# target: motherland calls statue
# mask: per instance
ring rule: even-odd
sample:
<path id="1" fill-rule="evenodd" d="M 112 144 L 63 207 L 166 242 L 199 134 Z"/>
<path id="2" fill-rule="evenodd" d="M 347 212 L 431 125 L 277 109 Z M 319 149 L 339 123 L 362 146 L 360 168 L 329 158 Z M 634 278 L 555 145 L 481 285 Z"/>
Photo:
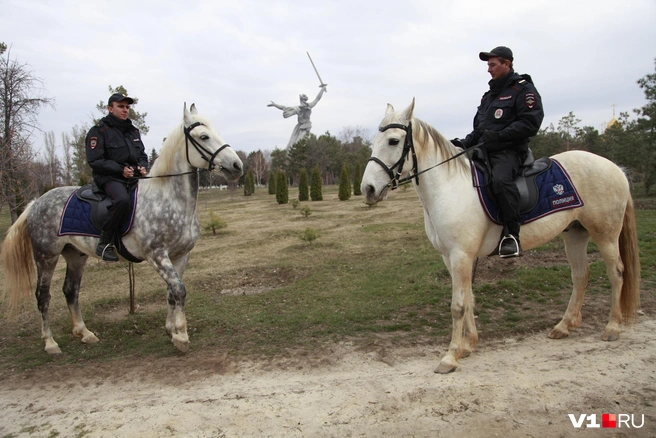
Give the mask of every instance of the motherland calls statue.
<path id="1" fill-rule="evenodd" d="M 300 94 L 300 105 L 296 106 L 285 106 L 277 104 L 272 101 L 266 106 L 271 107 L 275 107 L 283 111 L 283 117 L 286 118 L 296 115 L 298 116 L 297 124 L 292 133 L 289 141 L 287 145 L 287 148 L 306 137 L 310 132 L 312 125 L 310 119 L 312 108 L 318 103 L 326 89 L 326 84 L 321 84 L 321 90 L 313 101 L 308 103 L 308 97 L 304 94 Z"/>

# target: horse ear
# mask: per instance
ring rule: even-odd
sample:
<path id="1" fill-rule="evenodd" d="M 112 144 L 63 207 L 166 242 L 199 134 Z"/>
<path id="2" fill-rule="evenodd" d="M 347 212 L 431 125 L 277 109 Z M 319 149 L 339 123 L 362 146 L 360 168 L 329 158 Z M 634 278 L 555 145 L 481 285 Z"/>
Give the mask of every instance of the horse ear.
<path id="1" fill-rule="evenodd" d="M 401 115 L 401 119 L 405 121 L 409 121 L 412 119 L 415 103 L 415 99 L 413 96 L 413 99 L 410 105 L 405 109 Z"/>
<path id="2" fill-rule="evenodd" d="M 194 123 L 194 121 L 189 110 L 187 109 L 186 102 L 184 103 L 183 114 L 183 118 L 185 126 L 189 126 Z M 192 103 L 192 109 L 194 109 L 194 105 Z"/>
<path id="3" fill-rule="evenodd" d="M 390 104 L 388 102 L 385 115 L 390 115 L 394 113 L 395 112 L 394 107 Z"/>
<path id="4" fill-rule="evenodd" d="M 190 105 L 190 110 L 191 114 L 197 114 L 197 110 L 195 106 L 195 103 L 192 103 L 191 107 Z"/>

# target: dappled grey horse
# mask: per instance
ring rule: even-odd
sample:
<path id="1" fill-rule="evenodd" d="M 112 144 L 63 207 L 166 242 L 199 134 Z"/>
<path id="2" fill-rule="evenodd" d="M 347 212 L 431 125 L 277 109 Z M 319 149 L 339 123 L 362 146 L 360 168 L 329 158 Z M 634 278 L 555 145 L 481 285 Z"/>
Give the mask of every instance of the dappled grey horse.
<path id="1" fill-rule="evenodd" d="M 198 169 L 219 169 L 227 179 L 235 179 L 243 174 L 243 166 L 239 157 L 221 138 L 206 119 L 198 115 L 194 104 L 188 110 L 185 103 L 182 122 L 166 139 L 158 157 L 146 179 L 139 182 L 138 200 L 131 229 L 122 239 L 124 247 L 135 257 L 151 264 L 167 284 L 168 313 L 165 326 L 174 345 L 181 351 L 187 352 L 189 343 L 184 307 L 186 292 L 182 276 L 199 233 L 199 226 L 196 212 L 199 178 Z M 31 203 L 8 231 L 2 250 L 2 258 L 5 271 L 5 289 L 10 313 L 16 311 L 33 289 L 35 265 L 37 282 L 36 287 L 37 304 L 42 316 L 42 334 L 47 352 L 53 354 L 62 352 L 53 338 L 48 319 L 51 280 L 60 254 L 66 259 L 67 267 L 63 290 L 73 322 L 73 333 L 85 343 L 97 342 L 98 338 L 86 328 L 79 308 L 78 297 L 85 264 L 89 256 L 95 257 L 96 237 L 72 235 L 57 236 L 64 205 L 77 187 L 61 187 L 49 191 Z"/>

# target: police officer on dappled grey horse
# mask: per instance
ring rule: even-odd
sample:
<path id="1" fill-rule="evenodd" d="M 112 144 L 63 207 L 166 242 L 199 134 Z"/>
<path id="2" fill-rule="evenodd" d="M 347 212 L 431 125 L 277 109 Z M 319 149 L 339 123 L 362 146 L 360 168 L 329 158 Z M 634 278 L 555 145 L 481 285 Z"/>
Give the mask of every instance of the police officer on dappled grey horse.
<path id="1" fill-rule="evenodd" d="M 114 93 L 108 100 L 108 108 L 109 114 L 90 129 L 86 137 L 86 153 L 87 161 L 92 169 L 93 178 L 97 186 L 103 190 L 113 202 L 108 211 L 107 218 L 102 227 L 100 240 L 95 253 L 105 261 L 119 261 L 113 244 L 121 226 L 127 218 L 132 208 L 130 192 L 134 189 L 136 182 L 135 176 L 145 176 L 147 172 L 148 158 L 139 131 L 128 117 L 130 105 L 134 103 L 134 99 L 119 93 Z"/>
<path id="2" fill-rule="evenodd" d="M 513 52 L 508 48 L 500 45 L 489 52 L 480 52 L 479 57 L 482 61 L 487 61 L 488 71 L 492 77 L 489 83 L 490 89 L 483 96 L 473 122 L 473 131 L 463 139 L 451 140 L 455 145 L 468 148 L 481 143 L 491 169 L 492 190 L 495 195 L 504 229 L 503 235 L 499 246 L 499 254 L 503 257 L 521 256 L 522 252 L 519 240 L 520 222 L 519 202 L 520 196 L 513 179 L 528 152 L 529 138 L 538 134 L 544 115 L 541 99 L 529 75 L 516 73 L 513 68 Z"/>

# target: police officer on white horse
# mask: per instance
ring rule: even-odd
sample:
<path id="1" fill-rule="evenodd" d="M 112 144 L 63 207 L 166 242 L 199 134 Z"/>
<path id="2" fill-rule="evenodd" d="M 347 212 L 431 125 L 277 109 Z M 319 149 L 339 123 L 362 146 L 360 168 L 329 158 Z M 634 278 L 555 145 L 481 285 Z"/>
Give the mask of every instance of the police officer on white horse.
<path id="1" fill-rule="evenodd" d="M 493 192 L 496 197 L 504 231 L 499 247 L 500 257 L 513 257 L 523 255 L 519 239 L 520 223 L 519 201 L 521 196 L 512 180 L 528 153 L 529 138 L 538 134 L 544 115 L 541 99 L 529 75 L 516 73 L 513 68 L 513 53 L 508 47 L 500 46 L 488 52 L 480 52 L 479 57 L 482 61 L 487 61 L 488 71 L 492 77 L 489 83 L 490 89 L 483 96 L 473 122 L 473 131 L 462 140 L 454 139 L 452 143 L 462 147 L 469 148 L 482 142 L 492 172 L 491 179 Z"/>
<path id="2" fill-rule="evenodd" d="M 133 99 L 120 93 L 114 93 L 108 100 L 108 108 L 109 114 L 90 129 L 86 137 L 86 155 L 88 163 L 92 169 L 93 178 L 97 186 L 102 189 L 112 200 L 112 205 L 109 209 L 107 218 L 102 227 L 100 240 L 95 253 L 105 261 L 116 262 L 118 258 L 113 244 L 121 226 L 129 214 L 132 208 L 130 193 L 136 184 L 135 176 L 145 176 L 147 172 L 148 158 L 139 131 L 128 117 L 130 106 L 134 103 Z"/>

